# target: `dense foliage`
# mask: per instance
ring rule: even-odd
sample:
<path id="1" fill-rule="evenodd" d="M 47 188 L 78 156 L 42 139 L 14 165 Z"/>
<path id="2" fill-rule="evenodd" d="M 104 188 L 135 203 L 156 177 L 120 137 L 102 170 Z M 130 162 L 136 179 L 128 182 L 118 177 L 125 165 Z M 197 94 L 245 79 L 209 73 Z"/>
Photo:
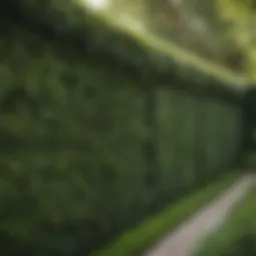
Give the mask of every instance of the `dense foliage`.
<path id="1" fill-rule="evenodd" d="M 1 253 L 7 255 L 85 255 L 110 241 L 122 231 L 133 226 L 147 216 L 161 209 L 167 204 L 222 175 L 224 170 L 235 162 L 242 141 L 240 100 L 243 95 L 244 84 L 238 79 L 215 76 L 216 72 L 211 69 L 204 69 L 205 63 L 196 66 L 194 58 L 184 60 L 182 56 L 173 56 L 165 44 L 158 43 L 166 50 L 153 50 L 147 46 L 159 41 L 147 37 L 144 44 L 132 39 L 132 35 L 124 35 L 110 29 L 98 18 L 76 12 L 77 8 L 72 9 L 70 0 L 58 6 L 58 1 L 48 1 L 48 5 L 43 5 L 43 1 L 21 1 L 12 7 L 12 13 L 6 6 L 5 19 L 0 35 L 1 115 L 0 129 L 1 161 L 0 223 Z"/>
<path id="2" fill-rule="evenodd" d="M 140 0 L 136 1 L 118 0 L 107 0 L 100 2 L 105 2 L 104 7 L 113 14 L 118 13 L 118 16 L 123 16 L 126 20 L 134 25 L 143 25 L 159 36 L 169 41 L 173 41 L 189 49 L 200 56 L 213 60 L 219 64 L 240 72 L 242 72 L 254 79 L 255 75 L 256 56 L 255 51 L 255 19 L 256 15 L 255 8 L 255 0 L 179 0 Z M 93 0 L 87 0 L 87 2 L 93 3 Z"/>

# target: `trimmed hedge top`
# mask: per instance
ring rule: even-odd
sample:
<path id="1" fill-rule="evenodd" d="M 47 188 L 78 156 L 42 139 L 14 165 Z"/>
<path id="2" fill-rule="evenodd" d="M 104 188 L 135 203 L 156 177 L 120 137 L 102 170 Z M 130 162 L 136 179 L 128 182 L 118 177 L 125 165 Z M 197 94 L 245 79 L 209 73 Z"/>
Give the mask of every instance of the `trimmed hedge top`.
<path id="1" fill-rule="evenodd" d="M 25 0 L 17 2 L 15 9 L 31 23 L 48 25 L 57 35 L 65 35 L 73 38 L 75 37 L 86 43 L 90 42 L 92 51 L 106 52 L 110 55 L 117 57 L 117 61 L 133 67 L 139 70 L 150 82 L 153 77 L 160 83 L 167 82 L 169 77 L 172 81 L 176 79 L 180 81 L 179 85 L 196 89 L 211 91 L 215 89 L 228 92 L 230 94 L 240 94 L 247 89 L 247 80 L 243 77 L 237 75 L 226 69 L 222 68 L 192 54 L 177 46 L 154 35 L 145 29 L 140 29 L 127 25 L 127 21 L 125 22 L 113 15 L 107 12 L 94 12 L 86 0 L 64 0 L 30 1 Z M 191 83 L 183 84 L 188 81 Z"/>

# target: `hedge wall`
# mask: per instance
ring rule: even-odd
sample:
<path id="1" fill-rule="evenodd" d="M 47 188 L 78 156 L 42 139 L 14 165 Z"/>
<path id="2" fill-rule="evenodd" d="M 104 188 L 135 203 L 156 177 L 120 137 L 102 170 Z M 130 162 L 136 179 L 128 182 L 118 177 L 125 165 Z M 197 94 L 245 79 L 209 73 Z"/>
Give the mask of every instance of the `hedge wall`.
<path id="1" fill-rule="evenodd" d="M 173 46 L 152 37 L 142 39 L 109 25 L 102 17 L 91 14 L 88 10 L 69 1 L 24 1 L 1 4 L 1 11 L 4 22 L 0 34 L 1 117 L 0 128 L 1 188 L 0 197 L 1 219 L 0 224 L 1 250 L 4 255 L 15 255 L 23 253 L 30 255 L 86 255 L 113 239 L 118 233 L 131 227 L 150 214 L 159 210 L 168 203 L 221 175 L 223 170 L 232 164 L 237 155 L 241 142 L 241 115 L 240 102 L 246 89 L 245 81 L 230 74 L 223 75 L 212 67 L 205 69 L 206 63 L 195 58 Z"/>

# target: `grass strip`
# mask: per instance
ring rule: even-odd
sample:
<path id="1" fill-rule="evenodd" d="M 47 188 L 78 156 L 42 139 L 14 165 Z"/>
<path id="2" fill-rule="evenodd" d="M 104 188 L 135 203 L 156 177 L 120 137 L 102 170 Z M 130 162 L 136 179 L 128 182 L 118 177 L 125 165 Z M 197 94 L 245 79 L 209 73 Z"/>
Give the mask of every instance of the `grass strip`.
<path id="1" fill-rule="evenodd" d="M 106 247 L 98 251 L 91 253 L 90 256 L 133 256 L 140 255 L 168 232 L 177 226 L 184 220 L 189 217 L 205 204 L 213 199 L 221 192 L 232 184 L 238 178 L 237 174 L 230 174 L 199 190 L 174 204 L 169 205 L 161 212 L 148 218 L 135 228 L 126 232 L 121 235 Z"/>
<path id="2" fill-rule="evenodd" d="M 202 245 L 191 255 L 196 256 L 245 256 L 256 255 L 256 220 L 255 216 L 256 212 L 256 191 L 255 186 L 247 197 L 240 203 L 235 208 L 232 212 L 231 215 L 225 224 L 215 232 L 209 236 L 208 235 Z"/>

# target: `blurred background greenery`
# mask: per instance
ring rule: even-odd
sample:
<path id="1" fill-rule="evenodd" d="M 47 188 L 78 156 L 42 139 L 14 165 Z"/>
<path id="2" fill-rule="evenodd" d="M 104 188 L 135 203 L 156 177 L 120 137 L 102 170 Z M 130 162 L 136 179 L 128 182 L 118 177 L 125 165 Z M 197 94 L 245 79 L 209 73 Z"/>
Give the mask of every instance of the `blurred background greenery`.
<path id="1" fill-rule="evenodd" d="M 256 0 L 156 0 L 84 0 L 91 4 L 97 10 L 103 10 L 112 14 L 113 16 L 118 17 L 126 22 L 131 26 L 136 26 L 146 28 L 159 36 L 185 47 L 200 56 L 207 58 L 233 70 L 241 72 L 254 80 L 256 77 L 256 35 L 255 31 L 256 25 Z"/>

